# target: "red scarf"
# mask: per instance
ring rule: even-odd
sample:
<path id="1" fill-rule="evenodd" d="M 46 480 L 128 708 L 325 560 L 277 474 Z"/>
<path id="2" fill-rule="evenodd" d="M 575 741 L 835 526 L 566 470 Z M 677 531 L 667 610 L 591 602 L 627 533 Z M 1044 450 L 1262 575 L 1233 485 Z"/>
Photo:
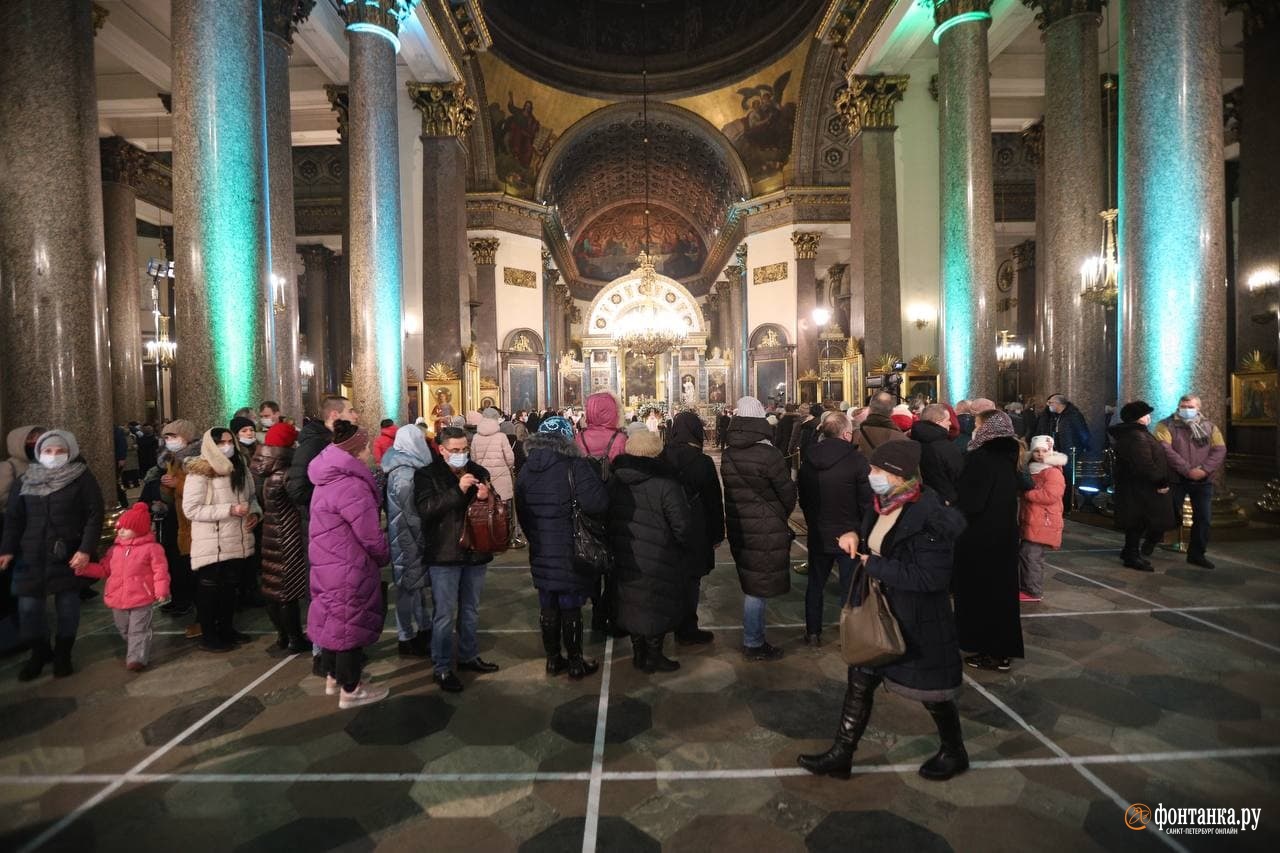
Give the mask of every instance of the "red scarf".
<path id="1" fill-rule="evenodd" d="M 880 515 L 886 515 L 906 504 L 918 501 L 922 491 L 922 487 L 919 477 L 906 481 L 896 492 L 891 494 L 886 501 L 882 502 L 881 497 L 877 494 L 873 500 L 874 509 Z"/>

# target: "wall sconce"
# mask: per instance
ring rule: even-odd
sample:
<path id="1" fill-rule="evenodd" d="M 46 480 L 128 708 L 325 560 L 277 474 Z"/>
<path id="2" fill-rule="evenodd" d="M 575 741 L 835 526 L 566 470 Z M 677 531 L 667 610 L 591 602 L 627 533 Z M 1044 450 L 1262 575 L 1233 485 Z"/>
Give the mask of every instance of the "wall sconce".
<path id="1" fill-rule="evenodd" d="M 403 333 L 406 337 L 420 334 L 422 330 L 421 322 L 417 314 L 410 312 L 405 312 L 402 323 Z"/>
<path id="2" fill-rule="evenodd" d="M 931 308 L 922 304 L 916 304 L 911 307 L 909 314 L 909 319 L 915 326 L 918 330 L 922 330 L 929 326 L 933 317 L 933 312 Z"/>
<path id="3" fill-rule="evenodd" d="M 1264 269 L 1255 271 L 1248 277 L 1247 286 L 1250 291 L 1257 293 L 1277 286 L 1280 282 L 1280 271 L 1273 269 Z"/>
<path id="4" fill-rule="evenodd" d="M 824 307 L 818 307 L 813 309 L 812 316 L 814 322 L 817 327 L 821 328 L 825 327 L 831 318 L 831 314 L 830 310 Z"/>
<path id="5" fill-rule="evenodd" d="M 276 315 L 280 315 L 284 313 L 286 308 L 285 291 L 285 278 L 276 274 L 271 274 L 270 278 L 273 310 Z"/>
<path id="6" fill-rule="evenodd" d="M 314 363 L 306 358 L 302 358 L 299 363 L 299 367 L 300 375 L 304 378 L 308 379 L 313 378 L 315 370 Z"/>

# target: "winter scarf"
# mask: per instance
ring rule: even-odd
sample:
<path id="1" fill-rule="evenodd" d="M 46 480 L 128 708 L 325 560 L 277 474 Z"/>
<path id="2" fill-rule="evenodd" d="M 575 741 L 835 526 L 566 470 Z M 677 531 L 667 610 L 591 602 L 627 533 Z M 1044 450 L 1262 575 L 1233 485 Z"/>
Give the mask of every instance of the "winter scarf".
<path id="1" fill-rule="evenodd" d="M 993 439 L 1002 437 L 1017 438 L 1011 419 L 1008 414 L 1002 411 L 996 411 L 996 413 L 987 419 L 980 427 L 976 428 L 971 439 L 968 444 L 967 449 L 972 451 Z"/>
<path id="2" fill-rule="evenodd" d="M 73 460 L 59 469 L 49 469 L 39 464 L 33 464 L 29 466 L 23 478 L 20 494 L 24 496 L 43 497 L 58 491 L 72 483 L 87 470 L 87 466 L 79 457 L 80 452 L 78 443 L 71 432 L 60 430 L 51 430 L 44 433 L 37 439 L 34 449 L 34 456 L 38 460 L 42 448 L 51 438 L 58 439 L 67 446 L 69 459 Z"/>
<path id="3" fill-rule="evenodd" d="M 1184 420 L 1179 417 L 1177 418 L 1190 429 L 1192 435 L 1192 439 L 1195 445 L 1203 447 L 1211 440 L 1214 427 L 1198 410 L 1196 416 L 1190 420 Z"/>
<path id="4" fill-rule="evenodd" d="M 922 486 L 919 476 L 906 481 L 900 486 L 883 501 L 878 494 L 873 499 L 873 506 L 878 515 L 886 515 L 906 504 L 918 501 L 922 492 Z"/>

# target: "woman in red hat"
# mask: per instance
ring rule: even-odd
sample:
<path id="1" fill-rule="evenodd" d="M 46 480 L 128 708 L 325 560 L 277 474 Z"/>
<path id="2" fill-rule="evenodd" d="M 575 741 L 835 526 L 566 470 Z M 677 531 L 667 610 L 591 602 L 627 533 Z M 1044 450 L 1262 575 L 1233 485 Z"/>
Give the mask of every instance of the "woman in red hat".
<path id="1" fill-rule="evenodd" d="M 169 597 L 170 580 L 164 548 L 155 539 L 152 531 L 150 511 L 146 503 L 138 502 L 118 518 L 116 540 L 99 563 L 91 563 L 76 570 L 76 575 L 107 579 L 103 601 L 112 609 L 116 626 L 127 645 L 126 668 L 132 672 L 141 672 L 148 665 L 152 636 L 151 624 L 154 604 Z"/>

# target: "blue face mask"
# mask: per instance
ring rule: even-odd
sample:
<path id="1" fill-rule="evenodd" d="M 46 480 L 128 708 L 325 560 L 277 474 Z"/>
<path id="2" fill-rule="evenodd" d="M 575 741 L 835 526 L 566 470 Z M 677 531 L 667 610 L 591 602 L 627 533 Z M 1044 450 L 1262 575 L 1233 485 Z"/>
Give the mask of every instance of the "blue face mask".
<path id="1" fill-rule="evenodd" d="M 1178 416 L 1184 420 L 1192 420 L 1197 416 L 1198 412 L 1197 408 L 1191 407 L 1180 407 L 1178 410 Z"/>
<path id="2" fill-rule="evenodd" d="M 868 480 L 871 487 L 874 492 L 881 496 L 887 495 L 891 492 L 893 487 L 887 476 L 873 472 L 868 475 Z"/>
<path id="3" fill-rule="evenodd" d="M 470 455 L 466 452 L 450 453 L 447 457 L 447 464 L 453 468 L 462 468 L 466 466 Z"/>

